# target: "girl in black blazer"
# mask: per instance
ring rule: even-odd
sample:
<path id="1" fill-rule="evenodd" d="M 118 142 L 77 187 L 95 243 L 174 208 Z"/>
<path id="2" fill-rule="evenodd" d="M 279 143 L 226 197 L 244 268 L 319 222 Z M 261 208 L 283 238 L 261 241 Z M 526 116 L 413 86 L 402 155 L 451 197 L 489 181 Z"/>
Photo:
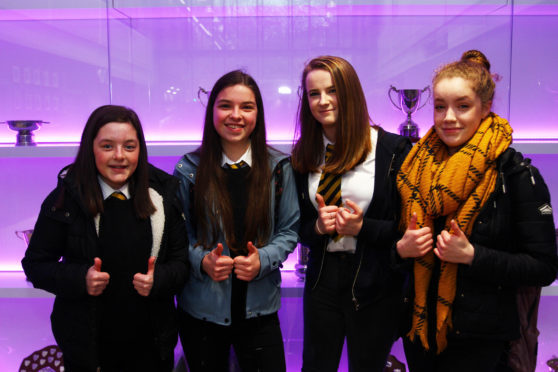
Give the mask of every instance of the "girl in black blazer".
<path id="1" fill-rule="evenodd" d="M 302 92 L 297 130 L 300 136 L 293 149 L 292 162 L 295 170 L 301 213 L 300 243 L 310 248 L 304 295 L 304 330 L 303 371 L 337 371 L 344 340 L 347 339 L 349 366 L 350 371 L 382 371 L 396 334 L 398 313 L 401 306 L 403 278 L 393 267 L 394 245 L 398 237 L 398 212 L 400 208 L 395 179 L 398 170 L 411 146 L 406 138 L 386 132 L 379 127 L 371 126 L 364 95 L 356 72 L 348 62 L 340 57 L 324 56 L 310 60 L 302 74 Z"/>

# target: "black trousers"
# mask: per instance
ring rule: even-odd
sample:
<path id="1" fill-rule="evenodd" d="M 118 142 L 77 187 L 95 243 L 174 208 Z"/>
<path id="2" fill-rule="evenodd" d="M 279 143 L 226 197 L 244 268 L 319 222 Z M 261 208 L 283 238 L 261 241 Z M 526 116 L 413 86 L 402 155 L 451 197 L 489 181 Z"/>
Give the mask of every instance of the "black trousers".
<path id="1" fill-rule="evenodd" d="M 124 350 L 117 348 L 116 350 L 120 352 L 120 356 L 115 356 L 116 352 L 111 356 L 103 356 L 100 368 L 100 372 L 151 372 L 155 371 L 160 372 L 171 372 L 174 367 L 174 363 L 173 355 L 169 355 L 167 359 L 162 359 L 158 356 L 155 348 L 146 353 L 131 352 L 128 350 Z M 64 354 L 64 364 L 65 372 L 98 372 L 97 368 L 89 368 L 75 362 Z"/>
<path id="2" fill-rule="evenodd" d="M 395 338 L 400 311 L 396 296 L 378 301 L 356 311 L 352 299 L 352 287 L 355 273 L 352 268 L 354 255 L 342 253 L 326 253 L 320 279 L 315 288 L 304 287 L 304 319 L 303 372 L 317 371 L 322 372 L 337 371 L 345 337 L 347 341 L 349 368 L 350 372 L 365 371 L 370 372 L 383 371 L 388 356 Z"/>
<path id="3" fill-rule="evenodd" d="M 197 319 L 180 310 L 179 323 L 179 334 L 190 372 L 225 372 L 229 370 L 229 352 L 232 344 L 242 372 L 285 372 L 286 368 L 283 341 L 277 313 L 239 321 L 229 326 L 223 326 L 210 322 Z"/>
<path id="4" fill-rule="evenodd" d="M 438 355 L 434 352 L 425 350 L 418 340 L 411 342 L 406 336 L 403 343 L 408 367 L 410 372 L 444 372 L 448 371 L 457 372 L 493 372 L 501 370 L 500 361 L 508 343 L 507 341 L 488 340 L 478 339 L 448 339 L 448 344 L 445 350 Z"/>

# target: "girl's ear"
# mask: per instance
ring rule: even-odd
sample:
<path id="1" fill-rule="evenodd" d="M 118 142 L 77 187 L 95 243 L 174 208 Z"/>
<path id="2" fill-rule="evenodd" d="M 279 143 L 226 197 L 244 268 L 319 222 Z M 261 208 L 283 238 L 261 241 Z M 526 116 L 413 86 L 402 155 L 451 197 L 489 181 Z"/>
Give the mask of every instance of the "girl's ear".
<path id="1" fill-rule="evenodd" d="M 487 117 L 491 110 L 492 105 L 492 101 L 489 101 L 482 104 L 482 118 L 484 119 Z"/>

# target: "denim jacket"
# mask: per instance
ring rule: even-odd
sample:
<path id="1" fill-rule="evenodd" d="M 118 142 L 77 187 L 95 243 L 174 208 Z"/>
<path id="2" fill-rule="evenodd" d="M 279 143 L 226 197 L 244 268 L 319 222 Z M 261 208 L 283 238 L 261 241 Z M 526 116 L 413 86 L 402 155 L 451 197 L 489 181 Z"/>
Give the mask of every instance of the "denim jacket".
<path id="1" fill-rule="evenodd" d="M 271 180 L 271 208 L 272 232 L 267 245 L 258 248 L 261 266 L 258 276 L 248 283 L 246 305 L 246 319 L 277 312 L 280 306 L 281 267 L 283 262 L 294 249 L 297 243 L 299 222 L 299 209 L 292 167 L 289 161 L 280 162 L 288 156 L 268 147 L 270 157 L 270 167 L 275 175 L 276 167 L 282 167 L 282 191 L 279 208 L 275 214 L 275 176 Z M 202 270 L 201 259 L 210 252 L 196 245 L 197 240 L 192 221 L 192 213 L 190 191 L 195 182 L 196 171 L 199 164 L 199 157 L 192 152 L 183 156 L 175 167 L 174 175 L 180 179 L 179 196 L 182 202 L 189 240 L 189 257 L 191 269 L 188 281 L 178 297 L 178 306 L 195 318 L 223 325 L 231 325 L 231 295 L 232 281 L 231 277 L 221 282 L 215 282 Z M 231 255 L 222 231 L 217 241 L 224 246 L 223 255 Z M 276 214 L 279 220 L 274 220 Z"/>

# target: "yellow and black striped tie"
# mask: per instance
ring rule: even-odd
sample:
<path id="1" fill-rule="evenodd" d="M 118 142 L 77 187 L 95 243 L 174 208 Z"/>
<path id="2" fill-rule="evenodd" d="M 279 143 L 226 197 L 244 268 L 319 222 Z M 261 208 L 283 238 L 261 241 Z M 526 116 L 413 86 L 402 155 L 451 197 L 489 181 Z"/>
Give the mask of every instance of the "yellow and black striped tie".
<path id="1" fill-rule="evenodd" d="M 317 192 L 323 196 L 326 205 L 335 205 L 339 207 L 342 206 L 341 189 L 341 182 L 342 174 L 335 174 L 324 172 L 322 172 L 319 183 L 318 187 Z M 331 144 L 326 145 L 325 162 L 327 165 L 333 154 L 334 146 Z M 331 238 L 335 241 L 341 239 L 342 235 L 340 235 L 336 232 L 331 234 Z"/>
<path id="2" fill-rule="evenodd" d="M 127 199 L 125 195 L 121 192 L 119 191 L 115 191 L 109 196 L 116 198 L 120 200 L 125 200 Z"/>
<path id="3" fill-rule="evenodd" d="M 248 165 L 245 161 L 241 160 L 240 162 L 232 164 L 228 164 L 227 162 L 226 166 L 231 169 L 235 169 L 235 170 L 243 168 Z"/>

